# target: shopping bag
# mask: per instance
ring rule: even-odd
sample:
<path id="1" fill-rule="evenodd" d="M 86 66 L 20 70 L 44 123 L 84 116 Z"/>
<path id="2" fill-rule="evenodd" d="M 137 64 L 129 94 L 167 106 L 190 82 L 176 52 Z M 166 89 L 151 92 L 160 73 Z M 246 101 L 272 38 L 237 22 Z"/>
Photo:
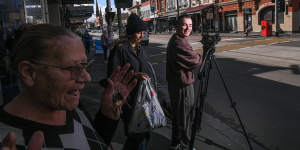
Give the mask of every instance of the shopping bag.
<path id="1" fill-rule="evenodd" d="M 138 94 L 132 117 L 129 123 L 128 129 L 129 133 L 141 133 L 150 131 L 153 129 L 162 127 L 166 126 L 166 119 L 160 104 L 157 97 L 157 94 L 152 86 L 150 80 L 152 80 L 148 77 L 146 77 L 146 78 L 142 80 L 138 91 Z"/>

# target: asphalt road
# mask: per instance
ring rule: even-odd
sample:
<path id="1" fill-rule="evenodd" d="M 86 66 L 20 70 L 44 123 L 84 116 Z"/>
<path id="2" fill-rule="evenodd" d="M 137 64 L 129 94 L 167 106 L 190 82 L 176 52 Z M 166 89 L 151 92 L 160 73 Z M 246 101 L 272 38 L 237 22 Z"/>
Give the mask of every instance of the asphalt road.
<path id="1" fill-rule="evenodd" d="M 253 143 L 256 143 L 265 149 L 278 150 L 299 150 L 300 146 L 299 140 L 300 126 L 300 104 L 299 100 L 300 96 L 300 46 L 299 41 L 285 42 L 276 44 L 258 45 L 250 46 L 237 49 L 223 51 L 216 54 L 216 61 L 231 95 L 233 99 L 237 104 L 236 107 L 241 118 L 248 131 Z M 210 74 L 205 110 L 206 112 L 237 131 L 241 131 L 240 124 L 237 119 L 236 114 L 231 107 L 231 103 L 225 90 L 222 82 L 219 77 L 216 66 L 213 67 Z M 165 83 L 165 49 L 168 39 L 165 38 L 150 39 L 150 44 L 146 49 L 156 67 L 160 83 Z M 233 39 L 223 40 L 220 45 L 242 44 L 246 42 L 256 41 L 253 38 L 243 39 Z M 197 38 L 188 40 L 194 49 L 201 48 L 201 44 Z M 215 138 L 208 135 L 203 135 L 209 138 Z M 268 39 L 259 39 L 263 41 Z"/>

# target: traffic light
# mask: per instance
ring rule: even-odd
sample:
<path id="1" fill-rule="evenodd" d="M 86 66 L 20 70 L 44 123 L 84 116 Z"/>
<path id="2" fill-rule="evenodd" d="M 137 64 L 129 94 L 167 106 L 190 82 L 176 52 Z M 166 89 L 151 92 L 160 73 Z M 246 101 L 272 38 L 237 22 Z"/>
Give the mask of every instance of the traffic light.
<path id="1" fill-rule="evenodd" d="M 277 0 L 277 4 L 278 12 L 284 12 L 285 10 L 285 0 Z"/>

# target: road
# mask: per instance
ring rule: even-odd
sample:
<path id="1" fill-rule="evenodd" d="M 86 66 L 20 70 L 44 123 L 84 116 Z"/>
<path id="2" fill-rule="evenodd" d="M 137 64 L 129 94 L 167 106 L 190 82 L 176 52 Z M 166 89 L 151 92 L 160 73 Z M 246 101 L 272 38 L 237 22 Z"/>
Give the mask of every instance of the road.
<path id="1" fill-rule="evenodd" d="M 300 97 L 300 68 L 300 50 L 299 39 L 291 42 L 287 39 L 281 39 L 272 38 L 273 41 L 268 41 L 272 39 L 242 38 L 224 39 L 217 45 L 217 49 L 221 49 L 225 47 L 232 47 L 232 50 L 228 49 L 216 53 L 216 61 L 228 87 L 231 95 L 236 103 L 239 114 L 248 131 L 252 141 L 265 149 L 296 150 L 300 149 L 300 143 L 298 142 L 300 130 L 299 126 L 300 124 L 300 102 L 298 102 Z M 213 66 L 210 77 L 206 102 L 206 112 L 235 130 L 241 131 L 239 123 L 220 79 L 215 66 Z M 150 40 L 150 44 L 146 49 L 150 54 L 152 62 L 157 65 L 158 74 L 160 83 L 165 83 L 164 73 L 165 57 L 165 48 L 169 37 L 156 37 Z M 199 39 L 194 38 L 190 38 L 189 41 L 194 49 L 200 49 L 202 46 Z M 210 135 L 202 135 L 214 140 Z M 269 43 L 257 44 L 267 40 Z M 231 45 L 239 45 L 238 49 Z M 228 143 L 219 143 L 221 144 L 228 145 Z M 252 43 L 252 45 L 247 45 L 247 43 Z M 283 42 L 278 44 L 272 43 Z M 235 139 L 238 141 L 243 139 Z"/>

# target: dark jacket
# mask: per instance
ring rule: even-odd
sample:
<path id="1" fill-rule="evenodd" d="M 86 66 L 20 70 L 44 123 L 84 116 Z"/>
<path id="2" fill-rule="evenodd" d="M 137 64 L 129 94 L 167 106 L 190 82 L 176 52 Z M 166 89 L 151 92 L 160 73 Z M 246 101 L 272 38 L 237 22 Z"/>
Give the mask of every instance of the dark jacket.
<path id="1" fill-rule="evenodd" d="M 113 48 L 109 57 L 109 58 L 107 66 L 107 77 L 109 77 L 117 66 L 122 66 L 128 63 L 131 65 L 131 69 L 136 73 L 136 72 L 140 72 L 147 73 L 151 79 L 153 84 L 155 81 L 155 74 L 153 69 L 152 71 L 152 66 L 148 60 L 145 50 L 140 46 L 138 46 L 138 49 L 136 53 L 134 51 L 131 47 L 128 41 L 126 41 L 126 42 Z M 127 101 L 129 105 L 124 104 L 122 110 L 123 108 L 123 119 L 129 121 L 131 117 L 132 110 L 134 110 L 130 108 L 134 108 L 135 101 L 137 98 L 137 94 L 138 88 L 139 82 L 136 87 L 133 90 L 128 97 L 126 101 Z"/>
<path id="2" fill-rule="evenodd" d="M 168 82 L 169 83 L 179 85 L 186 85 L 190 84 L 194 82 L 194 75 L 192 71 L 194 69 L 200 66 L 201 62 L 201 58 L 200 54 L 196 53 L 192 48 L 188 42 L 186 38 L 182 37 L 175 33 L 171 38 L 169 41 L 167 48 L 167 53 L 166 74 L 166 78 Z"/>

